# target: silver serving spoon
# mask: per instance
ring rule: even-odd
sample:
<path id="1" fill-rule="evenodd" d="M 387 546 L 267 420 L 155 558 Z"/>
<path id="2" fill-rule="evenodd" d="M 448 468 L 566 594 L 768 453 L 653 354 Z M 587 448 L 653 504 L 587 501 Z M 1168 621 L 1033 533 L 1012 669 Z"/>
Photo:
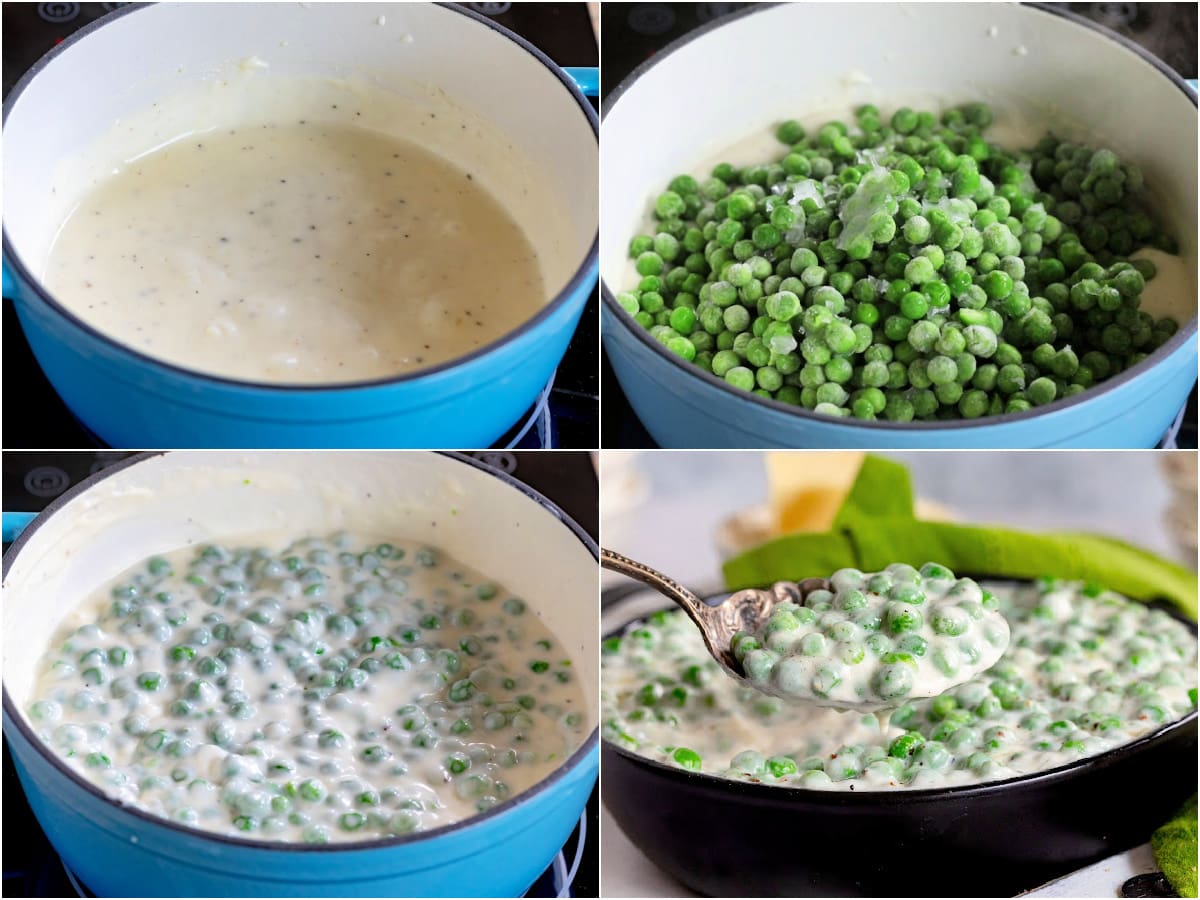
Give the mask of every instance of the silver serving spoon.
<path id="1" fill-rule="evenodd" d="M 810 691 L 802 694 L 782 692 L 771 682 L 763 683 L 752 681 L 731 649 L 731 642 L 738 632 L 759 634 L 779 604 L 787 602 L 803 605 L 812 592 L 820 590 L 835 592 L 830 580 L 825 578 L 810 578 L 800 582 L 779 582 L 764 590 L 746 589 L 733 593 L 717 605 L 710 605 L 694 593 L 659 571 L 607 549 L 601 549 L 601 563 L 603 567 L 626 575 L 650 586 L 676 603 L 699 629 L 708 651 L 728 674 L 754 689 L 794 704 L 817 706 L 846 711 L 876 712 L 896 707 L 908 701 L 930 697 L 948 689 L 944 681 L 928 680 L 922 685 L 914 685 L 912 691 L 889 700 L 861 695 L 856 699 L 841 695 L 824 697 Z M 1004 646 L 992 644 L 993 649 L 999 647 L 985 664 L 977 669 L 963 667 L 957 680 L 950 682 L 950 687 L 959 684 L 994 664 L 1008 643 L 1008 627 L 1004 622 Z"/>
<path id="2" fill-rule="evenodd" d="M 833 706 L 819 698 L 802 698 L 766 690 L 747 679 L 741 663 L 730 649 L 731 641 L 738 632 L 756 633 L 769 619 L 777 604 L 788 602 L 802 605 L 809 593 L 818 590 L 832 590 L 829 580 L 824 578 L 810 578 L 798 583 L 777 582 L 768 589 L 746 589 L 733 593 L 717 605 L 708 604 L 696 594 L 661 572 L 613 551 L 601 548 L 601 563 L 603 567 L 620 573 L 646 584 L 676 603 L 699 629 L 709 653 L 729 675 L 758 690 L 791 702 Z M 880 705 L 867 703 L 851 707 L 840 701 L 835 708 L 878 709 Z"/>

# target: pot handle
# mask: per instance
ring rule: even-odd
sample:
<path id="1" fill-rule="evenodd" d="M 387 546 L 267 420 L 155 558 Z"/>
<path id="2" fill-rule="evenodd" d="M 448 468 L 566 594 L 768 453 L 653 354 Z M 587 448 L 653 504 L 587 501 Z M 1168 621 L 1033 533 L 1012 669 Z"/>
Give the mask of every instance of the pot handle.
<path id="1" fill-rule="evenodd" d="M 0 522 L 2 522 L 2 538 L 4 543 L 8 543 L 17 539 L 29 524 L 37 517 L 38 513 L 26 512 L 3 512 L 0 516 Z"/>
<path id="2" fill-rule="evenodd" d="M 577 86 L 584 95 L 590 97 L 599 97 L 599 67 L 562 67 L 565 73 Z"/>

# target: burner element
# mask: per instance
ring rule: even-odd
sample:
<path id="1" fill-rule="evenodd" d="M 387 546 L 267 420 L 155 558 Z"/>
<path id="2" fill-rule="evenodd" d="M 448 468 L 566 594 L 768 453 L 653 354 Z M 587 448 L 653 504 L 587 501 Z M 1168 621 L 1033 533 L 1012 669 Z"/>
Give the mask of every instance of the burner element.
<path id="1" fill-rule="evenodd" d="M 657 35 L 666 34 L 676 23 L 676 14 L 667 4 L 641 4 L 633 8 L 628 17 L 629 27 L 637 33 L 645 35 Z"/>
<path id="2" fill-rule="evenodd" d="M 517 460 L 513 453 L 505 452 L 487 451 L 473 454 L 473 456 L 485 464 L 509 474 L 515 472 L 517 465 Z"/>
<path id="3" fill-rule="evenodd" d="M 1133 25 L 1138 15 L 1138 4 L 1125 2 L 1097 3 L 1094 9 L 1095 18 L 1107 27 L 1114 28 Z"/>
<path id="4" fill-rule="evenodd" d="M 472 9 L 482 14 L 489 16 L 500 16 L 510 11 L 512 4 L 509 2 L 479 2 L 469 4 Z"/>
<path id="5" fill-rule="evenodd" d="M 50 466 L 42 466 L 29 471 L 24 480 L 25 488 L 31 495 L 44 498 L 54 497 L 65 491 L 70 484 L 70 477 L 65 471 L 59 468 Z"/>
<path id="6" fill-rule="evenodd" d="M 49 2 L 38 4 L 38 14 L 46 22 L 58 24 L 72 21 L 80 15 L 81 7 L 79 3 Z"/>

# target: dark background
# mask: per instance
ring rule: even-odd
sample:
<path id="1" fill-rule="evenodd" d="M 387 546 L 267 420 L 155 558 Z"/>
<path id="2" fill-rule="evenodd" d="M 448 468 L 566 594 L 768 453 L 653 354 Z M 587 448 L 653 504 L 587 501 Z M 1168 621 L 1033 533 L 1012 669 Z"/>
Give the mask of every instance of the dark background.
<path id="1" fill-rule="evenodd" d="M 94 448 L 103 445 L 76 421 L 41 372 L 24 337 L 12 303 L 3 304 L 3 402 L 10 411 L 5 420 L 5 448 L 67 447 Z M 598 445 L 598 294 L 594 291 L 586 304 L 581 320 L 557 374 L 549 402 L 553 420 L 551 441 L 554 447 L 594 448 Z M 125 3 L 10 3 L 3 3 L 3 90 L 5 97 L 29 67 L 63 38 Z M 593 66 L 599 63 L 597 44 L 584 3 L 492 3 L 463 3 L 526 38 L 562 66 Z M 540 446 L 537 429 L 532 429 L 519 445 L 523 448 Z M 505 446 L 524 422 L 524 417 L 497 445 Z"/>
<path id="2" fill-rule="evenodd" d="M 601 89 L 603 99 L 637 67 L 672 42 L 700 26 L 756 3 L 608 3 L 601 6 L 603 49 Z M 1047 5 L 1068 10 L 1131 39 L 1168 64 L 1186 79 L 1197 77 L 1197 3 L 1103 3 L 1052 3 Z M 601 428 L 602 447 L 645 448 L 656 446 L 630 407 L 605 356 L 600 369 L 605 411 Z M 1197 392 L 1193 390 L 1176 444 L 1181 448 L 1197 447 Z M 912 48 L 914 65 L 920 65 L 920 54 L 937 51 L 931 48 Z M 802 44 L 794 52 L 802 58 Z"/>
<path id="3" fill-rule="evenodd" d="M 59 896 L 67 897 L 76 895 L 58 858 L 34 818 L 20 786 L 6 745 L 3 754 L 3 895 L 13 897 Z M 515 477 L 546 496 L 576 521 L 594 540 L 598 540 L 598 483 L 594 466 L 587 452 L 539 452 L 481 451 L 467 454 Z M 2 506 L 5 511 L 38 512 L 72 486 L 131 454 L 118 451 L 15 451 L 2 454 Z M 593 791 L 587 807 L 587 836 L 584 854 L 571 891 L 573 896 L 594 897 L 598 895 L 599 835 L 597 791 Z M 543 875 L 528 896 L 554 896 L 551 880 Z M 564 848 L 568 868 L 574 858 L 578 828 Z"/>

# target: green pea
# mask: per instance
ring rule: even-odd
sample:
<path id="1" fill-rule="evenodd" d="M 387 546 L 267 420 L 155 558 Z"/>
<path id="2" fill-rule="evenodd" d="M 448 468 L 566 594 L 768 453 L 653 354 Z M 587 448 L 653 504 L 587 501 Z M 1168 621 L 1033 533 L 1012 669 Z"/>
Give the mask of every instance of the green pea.
<path id="1" fill-rule="evenodd" d="M 299 785 L 298 792 L 300 797 L 311 802 L 317 802 L 323 799 L 326 795 L 326 790 L 323 784 L 319 780 L 313 779 L 306 779 Z"/>
<path id="2" fill-rule="evenodd" d="M 156 672 L 147 672 L 139 675 L 137 679 L 137 683 L 140 688 L 148 692 L 158 691 L 162 686 L 162 676 Z"/>
<path id="3" fill-rule="evenodd" d="M 693 771 L 700 771 L 702 767 L 702 760 L 699 754 L 689 748 L 681 747 L 672 752 L 671 758 L 674 762 L 681 767 Z"/>
<path id="4" fill-rule="evenodd" d="M 886 614 L 885 623 L 890 633 L 898 635 L 919 630 L 923 624 L 923 617 L 917 609 L 899 603 L 889 605 Z"/>
<path id="5" fill-rule="evenodd" d="M 917 732 L 908 732 L 893 740 L 888 749 L 888 755 L 894 758 L 903 759 L 914 756 L 925 744 L 925 739 Z"/>
<path id="6" fill-rule="evenodd" d="M 91 752 L 86 758 L 87 765 L 92 768 L 109 768 L 112 764 L 110 757 L 102 752 Z"/>

